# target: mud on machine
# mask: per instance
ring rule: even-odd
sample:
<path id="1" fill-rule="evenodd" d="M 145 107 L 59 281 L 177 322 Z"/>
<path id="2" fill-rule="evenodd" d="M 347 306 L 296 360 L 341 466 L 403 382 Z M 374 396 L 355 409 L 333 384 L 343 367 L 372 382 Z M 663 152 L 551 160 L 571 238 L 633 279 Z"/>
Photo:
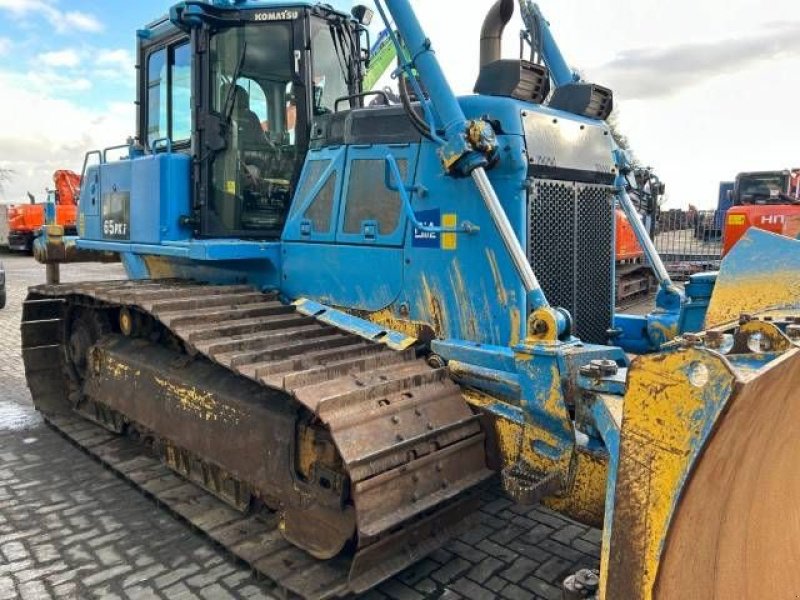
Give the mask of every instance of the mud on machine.
<path id="1" fill-rule="evenodd" d="M 266 513 L 275 527 L 268 539 L 304 556 L 302 573 L 288 568 L 266 574 L 293 593 L 318 599 L 362 592 L 426 555 L 458 531 L 476 506 L 474 490 L 496 474 L 515 500 L 545 505 L 604 530 L 599 592 L 603 598 L 786 597 L 791 569 L 764 570 L 758 555 L 797 564 L 800 519 L 774 520 L 800 486 L 786 471 L 799 443 L 790 426 L 800 410 L 798 241 L 752 230 L 728 256 L 719 275 L 696 280 L 686 293 L 673 287 L 625 191 L 628 168 L 604 121 L 612 107 L 612 91 L 580 80 L 568 69 L 546 21 L 536 12 L 533 60 L 502 59 L 499 42 L 515 3 L 502 0 L 491 7 L 484 26 L 476 95 L 456 98 L 408 0 L 385 0 L 377 5 L 399 51 L 402 106 L 367 106 L 361 84 L 367 58 L 369 10 L 359 6 L 350 16 L 311 2 L 186 1 L 138 33 L 138 132 L 122 160 L 109 160 L 112 149 L 89 154 L 81 188 L 78 239 L 41 241 L 42 260 L 58 245 L 120 255 L 130 281 L 31 288 L 22 323 L 24 364 L 36 406 L 57 426 L 61 414 L 79 415 L 118 434 L 143 438 L 169 466 L 237 510 Z M 627 211 L 660 285 L 657 309 L 645 318 L 614 314 L 614 204 Z"/>

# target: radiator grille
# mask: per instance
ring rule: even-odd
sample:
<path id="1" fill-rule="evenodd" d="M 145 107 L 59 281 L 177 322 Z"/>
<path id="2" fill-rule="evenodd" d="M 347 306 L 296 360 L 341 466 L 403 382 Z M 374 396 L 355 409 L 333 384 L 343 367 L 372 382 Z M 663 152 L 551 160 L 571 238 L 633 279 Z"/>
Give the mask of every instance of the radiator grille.
<path id="1" fill-rule="evenodd" d="M 614 220 L 613 187 L 548 180 L 536 180 L 529 200 L 529 220 L 530 226 L 529 259 L 550 304 L 568 309 L 573 317 L 575 335 L 587 343 L 605 344 L 613 319 L 613 234 Z"/>

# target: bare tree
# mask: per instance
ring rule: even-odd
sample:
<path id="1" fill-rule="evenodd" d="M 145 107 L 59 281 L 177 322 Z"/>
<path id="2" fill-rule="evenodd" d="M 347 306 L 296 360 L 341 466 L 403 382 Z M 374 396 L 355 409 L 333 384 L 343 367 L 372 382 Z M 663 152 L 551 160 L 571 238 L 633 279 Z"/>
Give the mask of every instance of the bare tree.
<path id="1" fill-rule="evenodd" d="M 13 176 L 14 172 L 12 169 L 0 168 L 0 192 L 2 192 L 4 188 L 4 183 L 9 182 Z"/>
<path id="2" fill-rule="evenodd" d="M 633 165 L 640 166 L 638 161 L 632 149 L 629 138 L 622 132 L 619 122 L 619 108 L 615 106 L 609 117 L 605 120 L 610 130 L 613 138 L 617 145 L 623 150 L 627 152 Z M 580 81 L 585 81 L 584 72 L 580 69 L 575 69 Z"/>
<path id="3" fill-rule="evenodd" d="M 619 109 L 615 107 L 606 122 L 611 132 L 612 137 L 619 147 L 627 152 L 630 157 L 632 162 L 635 166 L 639 164 L 633 151 L 629 138 L 621 131 L 619 123 Z"/>

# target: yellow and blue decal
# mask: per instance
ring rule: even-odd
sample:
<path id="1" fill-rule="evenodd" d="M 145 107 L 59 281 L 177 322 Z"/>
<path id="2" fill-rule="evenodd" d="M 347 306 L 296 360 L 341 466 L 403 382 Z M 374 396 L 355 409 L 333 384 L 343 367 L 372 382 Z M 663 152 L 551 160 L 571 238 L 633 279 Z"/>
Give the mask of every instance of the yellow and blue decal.
<path id="1" fill-rule="evenodd" d="M 434 231 L 426 231 L 415 227 L 413 231 L 412 246 L 416 248 L 425 248 L 447 250 L 453 251 L 457 249 L 457 233 L 445 232 L 441 233 Z M 415 212 L 416 219 L 424 226 L 430 228 L 438 228 L 455 229 L 458 225 L 458 216 L 453 213 L 442 214 L 440 209 L 429 209 Z"/>

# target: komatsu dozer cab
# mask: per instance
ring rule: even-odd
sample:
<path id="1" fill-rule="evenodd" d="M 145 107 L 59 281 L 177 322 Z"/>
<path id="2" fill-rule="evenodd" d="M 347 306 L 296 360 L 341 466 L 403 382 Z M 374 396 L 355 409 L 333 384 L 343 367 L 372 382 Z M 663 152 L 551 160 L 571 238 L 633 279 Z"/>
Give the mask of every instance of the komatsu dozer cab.
<path id="1" fill-rule="evenodd" d="M 511 59 L 501 56 L 500 39 L 516 5 L 506 0 L 487 8 L 475 94 L 456 98 L 408 0 L 383 0 L 376 6 L 396 49 L 401 105 L 368 102 L 361 83 L 368 58 L 370 10 L 358 6 L 350 16 L 313 2 L 185 1 L 138 33 L 138 130 L 118 160 L 111 149 L 88 153 L 81 189 L 78 239 L 44 239 L 37 257 L 52 265 L 70 250 L 119 254 L 130 280 L 33 287 L 24 308 L 22 333 L 25 368 L 35 404 L 55 427 L 289 592 L 310 599 L 359 594 L 423 557 L 469 525 L 482 485 L 501 485 L 516 502 L 542 503 L 605 531 L 598 589 L 583 590 L 610 599 L 747 597 L 792 598 L 800 535 L 793 462 L 800 440 L 792 431 L 800 410 L 799 242 L 752 230 L 727 258 L 721 270 L 681 290 L 672 284 L 628 195 L 632 171 L 605 123 L 614 103 L 611 90 L 584 81 L 569 69 L 539 8 L 522 1 L 531 56 Z M 626 213 L 659 283 L 657 309 L 647 316 L 614 315 L 614 226 L 616 205 Z"/>

